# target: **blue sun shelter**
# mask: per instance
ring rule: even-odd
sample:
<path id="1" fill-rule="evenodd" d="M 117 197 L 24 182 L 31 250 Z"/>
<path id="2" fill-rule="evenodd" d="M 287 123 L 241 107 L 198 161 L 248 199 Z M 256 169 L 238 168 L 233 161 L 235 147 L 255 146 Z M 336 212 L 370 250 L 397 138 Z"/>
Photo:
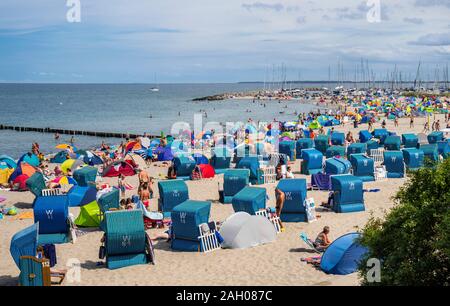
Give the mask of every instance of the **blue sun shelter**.
<path id="1" fill-rule="evenodd" d="M 364 203 L 363 188 L 363 181 L 359 178 L 352 175 L 335 175 L 331 176 L 332 188 L 334 196 L 333 210 L 338 213 L 346 213 L 364 211 L 365 209 Z"/>
<path id="2" fill-rule="evenodd" d="M 415 134 L 409 133 L 405 133 L 407 134 L 402 134 L 402 143 L 405 149 L 406 148 L 416 148 L 418 143 L 418 136 Z"/>
<path id="3" fill-rule="evenodd" d="M 97 191 L 96 187 L 92 186 L 88 186 L 84 187 L 83 186 L 75 185 L 70 190 L 68 194 L 69 206 L 70 207 L 84 206 L 85 205 L 91 203 L 91 202 L 96 200 Z"/>
<path id="4" fill-rule="evenodd" d="M 371 140 L 373 136 L 369 131 L 365 130 L 361 130 L 359 133 L 359 141 L 362 143 L 366 143 L 370 140 Z"/>
<path id="5" fill-rule="evenodd" d="M 401 137 L 399 136 L 389 136 L 385 138 L 384 146 L 385 150 L 399 151 L 401 147 Z"/>
<path id="6" fill-rule="evenodd" d="M 188 188 L 186 184 L 183 180 L 178 179 L 174 180 L 159 181 L 158 183 L 159 197 L 160 195 L 159 204 L 159 210 L 163 212 L 164 217 L 169 217 L 174 207 L 185 201 L 189 199 L 189 195 Z"/>
<path id="7" fill-rule="evenodd" d="M 416 170 L 424 166 L 424 153 L 422 150 L 414 148 L 407 148 L 402 150 L 405 164 L 407 169 L 410 170 Z"/>
<path id="8" fill-rule="evenodd" d="M 191 155 L 195 161 L 197 165 L 204 164 L 209 164 L 209 162 L 208 158 L 204 155 L 200 153 L 195 153 Z"/>
<path id="9" fill-rule="evenodd" d="M 332 243 L 326 250 L 322 256 L 320 266 L 323 271 L 328 274 L 345 275 L 356 272 L 361 261 L 367 253 L 368 249 L 360 245 L 358 241 L 361 235 L 358 233 L 349 233 L 340 237 L 334 241 Z"/>
<path id="10" fill-rule="evenodd" d="M 307 220 L 306 212 L 304 204 L 307 194 L 306 179 L 283 179 L 278 182 L 277 189 L 281 190 L 285 195 L 285 201 L 281 213 L 280 219 L 284 222 L 306 222 Z"/>
<path id="11" fill-rule="evenodd" d="M 402 151 L 386 151 L 382 154 L 384 154 L 384 164 L 386 168 L 388 178 L 403 178 L 404 176 L 405 168 L 404 159 Z"/>
<path id="12" fill-rule="evenodd" d="M 233 152 L 225 146 L 220 146 L 222 147 L 215 147 L 212 152 L 212 156 L 210 160 L 210 165 L 214 168 L 216 173 L 218 174 L 222 174 L 230 168 L 231 161 Z"/>
<path id="13" fill-rule="evenodd" d="M 244 188 L 249 185 L 250 179 L 250 170 L 246 169 L 230 169 L 224 173 L 224 179 L 223 190 L 220 196 L 222 203 L 227 204 L 232 203 L 232 198 L 240 191 Z"/>
<path id="14" fill-rule="evenodd" d="M 289 158 L 290 161 L 295 161 L 296 159 L 296 142 L 294 141 L 283 141 L 279 143 L 279 153 L 286 154 Z"/>
<path id="15" fill-rule="evenodd" d="M 202 251 L 200 242 L 198 237 L 200 236 L 199 225 L 204 223 L 208 223 L 210 214 L 211 203 L 207 201 L 199 201 L 187 200 L 174 207 L 171 214 L 172 226 L 172 231 L 173 237 L 171 246 L 173 250 L 198 252 Z"/>
<path id="16" fill-rule="evenodd" d="M 351 143 L 347 148 L 347 158 L 349 159 L 351 154 L 365 154 L 367 151 L 367 144 L 365 143 Z"/>
<path id="17" fill-rule="evenodd" d="M 302 154 L 301 173 L 304 174 L 309 175 L 318 173 L 323 171 L 323 154 L 319 151 L 315 149 L 304 149 L 306 150 L 302 150 Z"/>
<path id="18" fill-rule="evenodd" d="M 296 145 L 296 158 L 301 158 L 301 154 L 302 150 L 306 149 L 310 149 L 314 147 L 314 143 L 313 139 L 309 138 L 301 138 L 297 140 Z"/>
<path id="19" fill-rule="evenodd" d="M 352 165 L 353 173 L 353 175 L 357 176 L 361 179 L 366 182 L 369 181 L 373 181 L 375 180 L 374 173 L 374 160 L 368 157 L 364 154 L 351 154 L 350 157 L 350 161 Z"/>
<path id="20" fill-rule="evenodd" d="M 265 188 L 253 187 L 245 187 L 233 197 L 232 201 L 232 205 L 235 212 L 245 211 L 251 215 L 255 215 L 257 211 L 261 210 L 266 208 L 266 199 L 267 197 Z"/>
<path id="21" fill-rule="evenodd" d="M 347 159 L 341 158 L 330 158 L 325 161 L 325 173 L 331 175 L 347 174 L 350 172 L 351 168 L 351 164 Z"/>
<path id="22" fill-rule="evenodd" d="M 345 134 L 341 132 L 333 132 L 331 135 L 331 144 L 335 146 L 341 146 L 345 145 Z"/>

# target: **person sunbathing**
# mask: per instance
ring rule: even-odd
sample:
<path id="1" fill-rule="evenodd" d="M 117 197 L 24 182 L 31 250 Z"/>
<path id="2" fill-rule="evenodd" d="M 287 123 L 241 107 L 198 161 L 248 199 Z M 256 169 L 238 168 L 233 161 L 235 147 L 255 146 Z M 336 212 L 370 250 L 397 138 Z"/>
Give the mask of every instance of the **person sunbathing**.
<path id="1" fill-rule="evenodd" d="M 325 226 L 322 231 L 317 236 L 314 242 L 314 246 L 319 250 L 325 250 L 331 243 L 330 238 L 329 240 L 328 234 L 330 233 L 330 229 L 329 226 Z"/>

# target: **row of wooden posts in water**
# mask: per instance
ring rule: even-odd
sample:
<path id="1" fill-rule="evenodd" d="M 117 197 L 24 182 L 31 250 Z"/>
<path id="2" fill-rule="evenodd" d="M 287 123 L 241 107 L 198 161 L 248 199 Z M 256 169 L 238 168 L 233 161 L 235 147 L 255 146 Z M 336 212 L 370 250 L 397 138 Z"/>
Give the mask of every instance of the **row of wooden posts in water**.
<path id="1" fill-rule="evenodd" d="M 21 132 L 32 132 L 60 134 L 73 135 L 79 135 L 99 137 L 108 138 L 128 138 L 132 139 L 144 136 L 139 134 L 126 133 L 104 132 L 92 131 L 72 130 L 55 128 L 51 128 L 47 127 L 48 128 L 27 127 L 6 125 L 0 124 L 0 130 L 11 130 Z M 153 135 L 148 135 L 149 138 L 155 138 L 160 137 Z"/>

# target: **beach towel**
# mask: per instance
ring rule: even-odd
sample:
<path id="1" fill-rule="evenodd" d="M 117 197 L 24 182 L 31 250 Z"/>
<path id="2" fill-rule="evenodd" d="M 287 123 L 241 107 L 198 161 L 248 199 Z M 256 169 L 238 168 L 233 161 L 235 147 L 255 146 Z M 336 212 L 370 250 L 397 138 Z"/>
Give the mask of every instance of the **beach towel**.
<path id="1" fill-rule="evenodd" d="M 34 218 L 34 214 L 33 211 L 28 211 L 26 212 L 20 213 L 20 214 L 14 217 L 14 220 L 32 219 Z"/>
<path id="2" fill-rule="evenodd" d="M 313 174 L 311 177 L 311 186 L 320 190 L 330 190 L 332 189 L 331 182 L 331 175 L 326 174 L 322 173 L 316 173 L 318 174 Z"/>
<path id="3" fill-rule="evenodd" d="M 363 192 L 378 192 L 381 190 L 377 188 L 375 189 L 368 189 L 370 190 L 366 189 L 363 189 Z"/>

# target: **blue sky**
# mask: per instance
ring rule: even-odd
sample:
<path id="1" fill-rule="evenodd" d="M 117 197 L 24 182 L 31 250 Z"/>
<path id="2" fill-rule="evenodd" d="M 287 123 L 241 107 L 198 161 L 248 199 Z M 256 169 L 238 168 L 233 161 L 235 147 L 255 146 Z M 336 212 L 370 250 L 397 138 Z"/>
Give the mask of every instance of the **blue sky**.
<path id="1" fill-rule="evenodd" d="M 68 9 L 65 0 L 1 0 L 0 5 L 0 82 L 133 82 L 152 83 L 157 75 L 157 82 L 229 82 L 263 80 L 266 71 L 272 72 L 272 65 L 286 65 L 288 79 L 297 79 L 299 71 L 303 80 L 328 80 L 328 65 L 331 65 L 334 77 L 338 61 L 342 62 L 348 78 L 353 79 L 356 64 L 363 57 L 369 61 L 370 68 L 380 77 L 393 70 L 395 64 L 406 74 L 415 72 L 419 58 L 425 63 L 424 74 L 433 74 L 437 65 L 445 65 L 450 57 L 450 0 L 381 0 L 381 23 L 370 23 L 367 19 L 367 0 L 276 1 L 264 0 L 198 0 L 192 1 L 170 0 L 135 0 L 131 1 L 109 0 L 81 0 L 81 23 L 68 23 L 66 17 Z"/>

